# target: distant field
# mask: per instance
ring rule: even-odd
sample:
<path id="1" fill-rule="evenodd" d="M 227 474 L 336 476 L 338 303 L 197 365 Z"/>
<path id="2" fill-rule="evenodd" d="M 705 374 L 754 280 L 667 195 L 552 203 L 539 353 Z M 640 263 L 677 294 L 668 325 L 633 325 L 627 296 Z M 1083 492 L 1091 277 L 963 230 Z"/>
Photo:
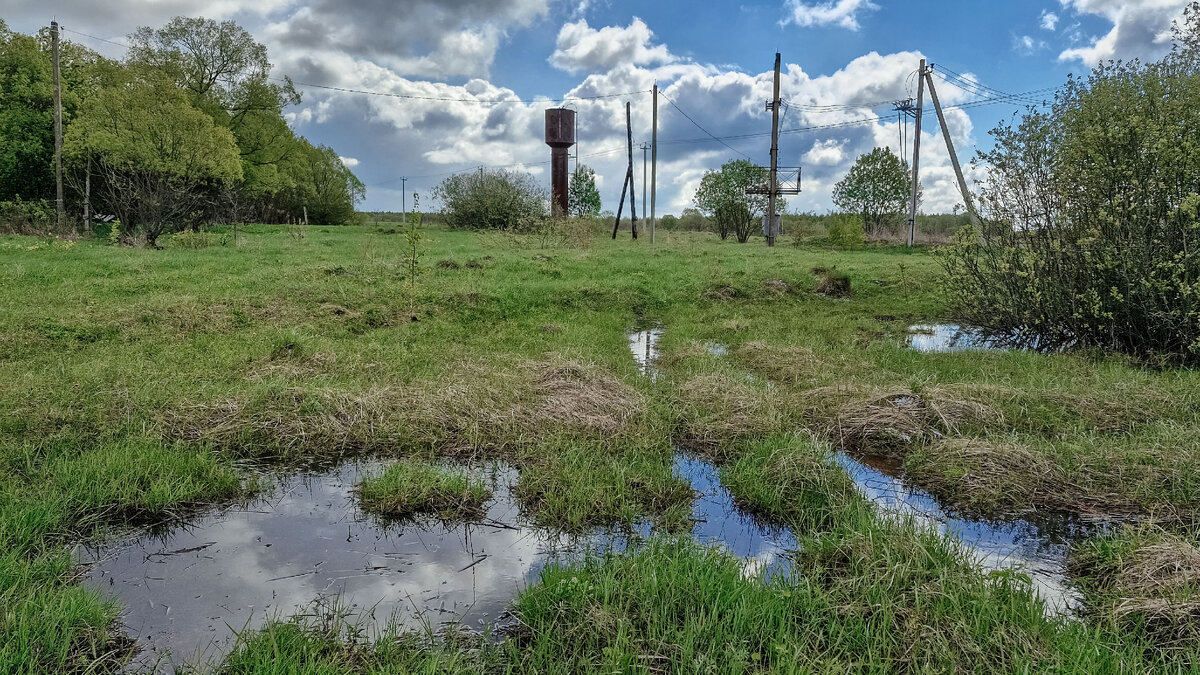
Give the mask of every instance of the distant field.
<path id="1" fill-rule="evenodd" d="M 516 469 L 512 496 L 532 528 L 575 536 L 611 529 L 642 532 L 623 554 L 597 554 L 544 568 L 512 604 L 516 624 L 500 636 L 451 635 L 434 641 L 399 631 L 355 641 L 339 622 L 282 621 L 246 635 L 222 665 L 226 672 L 596 672 L 1023 671 L 1130 672 L 1200 669 L 1200 555 L 1195 527 L 1200 501 L 1200 373 L 1149 370 L 1114 355 L 996 350 L 922 354 L 906 345 L 910 325 L 948 323 L 934 249 L 879 246 L 851 252 L 806 245 L 721 242 L 712 234 L 658 231 L 656 244 L 596 237 L 574 248 L 540 247 L 541 239 L 425 229 L 413 297 L 401 225 L 381 223 L 349 228 L 252 227 L 226 232 L 161 251 L 0 236 L 0 659 L 0 673 L 116 670 L 132 651 L 117 619 L 123 608 L 79 584 L 71 553 L 75 544 L 197 513 L 271 490 L 262 472 L 310 470 L 353 458 L 476 466 L 498 461 Z M 838 457 L 874 462 L 962 518 L 1071 522 L 1087 535 L 1070 538 L 1067 571 L 1081 602 L 1070 619 L 1048 612 L 1022 573 L 980 570 L 956 542 L 912 521 L 882 514 L 859 492 Z M 787 574 L 755 575 L 733 554 L 691 541 L 693 492 L 677 467 L 679 452 L 711 462 L 740 510 L 796 536 Z M 439 496 L 466 494 L 427 511 L 474 515 L 491 492 L 442 470 L 410 469 L 378 488 L 398 490 L 426 475 L 445 483 Z M 630 354 L 629 332 L 660 327 L 651 378 Z M 848 299 L 815 293 L 829 275 L 850 277 Z M 388 509 L 408 514 L 422 505 L 396 501 Z"/>

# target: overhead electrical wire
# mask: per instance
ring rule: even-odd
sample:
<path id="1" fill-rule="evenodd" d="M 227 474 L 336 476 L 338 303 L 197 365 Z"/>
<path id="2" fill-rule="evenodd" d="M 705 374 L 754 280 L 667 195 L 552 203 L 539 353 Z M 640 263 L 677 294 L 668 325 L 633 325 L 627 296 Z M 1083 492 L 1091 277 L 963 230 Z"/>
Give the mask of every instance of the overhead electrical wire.
<path id="1" fill-rule="evenodd" d="M 695 126 L 710 137 L 710 138 L 719 142 L 723 145 L 746 158 L 751 160 L 750 156 L 725 142 L 722 138 L 717 137 L 702 126 L 678 106 L 675 102 L 660 91 L 659 95 L 663 98 L 682 115 Z M 659 143 L 662 144 L 661 140 Z"/>

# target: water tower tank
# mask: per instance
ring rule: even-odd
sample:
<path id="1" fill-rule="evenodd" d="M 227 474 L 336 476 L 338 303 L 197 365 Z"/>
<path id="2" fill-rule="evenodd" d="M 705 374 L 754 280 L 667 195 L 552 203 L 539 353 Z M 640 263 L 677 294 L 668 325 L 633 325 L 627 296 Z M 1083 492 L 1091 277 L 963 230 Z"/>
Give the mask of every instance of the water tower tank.
<path id="1" fill-rule="evenodd" d="M 546 126 L 545 142 L 552 148 L 551 167 L 552 189 L 552 207 L 553 215 L 558 216 L 566 215 L 568 207 L 568 148 L 575 144 L 575 111 L 563 107 L 545 110 Z"/>

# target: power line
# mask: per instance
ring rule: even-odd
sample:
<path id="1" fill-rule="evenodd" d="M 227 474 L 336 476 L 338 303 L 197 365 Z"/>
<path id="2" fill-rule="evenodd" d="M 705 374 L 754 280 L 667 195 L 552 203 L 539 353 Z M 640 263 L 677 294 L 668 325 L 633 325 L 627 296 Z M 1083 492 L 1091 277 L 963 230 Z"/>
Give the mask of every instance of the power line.
<path id="1" fill-rule="evenodd" d="M 549 98 L 533 99 L 497 99 L 493 100 L 458 98 L 384 92 L 299 82 L 292 81 L 295 86 L 321 89 L 348 93 L 405 99 L 488 104 L 521 103 L 549 103 L 564 102 L 572 100 L 592 100 L 632 96 L 642 94 L 649 94 L 651 90 L 643 90 L 621 93 L 586 96 L 580 96 L 570 95 L 563 98 L 553 99 Z M 288 81 L 287 78 L 270 78 L 279 81 Z"/>
<path id="2" fill-rule="evenodd" d="M 664 98 L 681 114 L 699 129 L 713 139 L 749 160 L 751 157 L 745 153 L 730 145 L 710 132 L 698 123 L 678 106 L 673 100 L 660 92 L 660 95 Z M 660 141 L 660 145 L 664 142 Z"/>

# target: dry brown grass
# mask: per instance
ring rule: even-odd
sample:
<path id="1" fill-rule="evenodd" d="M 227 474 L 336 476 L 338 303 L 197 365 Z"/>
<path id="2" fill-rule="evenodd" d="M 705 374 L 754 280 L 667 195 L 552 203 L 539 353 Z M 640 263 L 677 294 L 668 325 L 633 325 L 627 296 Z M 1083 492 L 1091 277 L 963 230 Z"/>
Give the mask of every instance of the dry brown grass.
<path id="1" fill-rule="evenodd" d="M 169 439 L 234 451 L 240 454 L 299 460 L 322 459 L 356 453 L 404 454 L 413 450 L 435 448 L 441 453 L 460 456 L 499 452 L 527 445 L 552 434 L 571 433 L 594 437 L 609 436 L 623 431 L 646 407 L 640 394 L 596 366 L 553 356 L 503 369 L 477 362 L 458 364 L 445 378 L 396 386 L 376 386 L 355 390 L 293 387 L 248 397 L 202 402 L 184 402 L 160 414 L 162 433 Z"/>
<path id="2" fill-rule="evenodd" d="M 721 454 L 739 439 L 790 430 L 797 425 L 788 412 L 788 401 L 786 392 L 757 390 L 746 383 L 725 375 L 702 375 L 689 380 L 680 387 L 678 408 L 682 416 L 680 433 L 683 443 L 689 447 L 710 454 Z"/>
<path id="3" fill-rule="evenodd" d="M 542 365 L 539 369 L 537 388 L 542 400 L 536 411 L 537 416 L 580 431 L 607 434 L 615 432 L 644 410 L 645 404 L 639 393 L 615 377 L 603 372 L 597 367 L 576 362 L 556 359 Z"/>
<path id="4" fill-rule="evenodd" d="M 786 347 L 773 346 L 759 341 L 742 344 L 732 352 L 738 363 L 752 372 L 773 381 L 790 384 L 810 381 L 819 374 L 818 367 L 825 365 L 810 348 L 792 346 Z"/>
<path id="5" fill-rule="evenodd" d="M 1100 616 L 1110 616 L 1121 628 L 1145 634 L 1157 649 L 1176 653 L 1193 667 L 1200 666 L 1200 551 L 1194 542 L 1178 535 L 1143 528 L 1124 532 L 1114 539 L 1088 543 L 1082 551 L 1076 551 L 1071 562 L 1073 572 L 1083 578 L 1090 613 Z"/>
<path id="6" fill-rule="evenodd" d="M 1003 424 L 1003 416 L 988 405 L 953 387 L 931 388 L 919 394 L 907 388 L 867 388 L 825 387 L 807 392 L 807 396 L 814 401 L 818 410 L 841 402 L 832 417 L 819 424 L 830 439 L 844 449 L 867 454 L 902 457 L 911 445 L 947 435 L 957 434 L 962 426 Z"/>

